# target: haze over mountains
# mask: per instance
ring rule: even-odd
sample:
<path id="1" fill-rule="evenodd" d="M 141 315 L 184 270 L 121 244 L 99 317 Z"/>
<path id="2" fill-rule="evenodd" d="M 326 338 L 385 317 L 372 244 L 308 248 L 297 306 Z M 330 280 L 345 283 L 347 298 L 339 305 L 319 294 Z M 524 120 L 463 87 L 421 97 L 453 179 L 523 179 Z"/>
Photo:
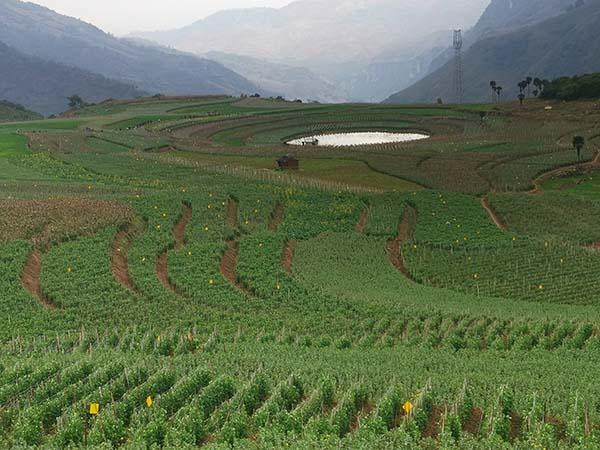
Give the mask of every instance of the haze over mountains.
<path id="1" fill-rule="evenodd" d="M 46 8 L 16 0 L 1 0 L 0 5 L 0 42 L 11 48 L 13 58 L 17 53 L 62 66 L 75 68 L 70 76 L 65 75 L 62 81 L 70 80 L 74 83 L 62 83 L 71 88 L 70 96 L 77 93 L 87 100 L 95 100 L 101 97 L 127 97 L 144 92 L 183 95 L 252 93 L 259 89 L 256 85 L 219 63 L 195 56 L 153 46 L 145 46 L 126 39 L 118 39 L 85 22 L 58 14 Z M 43 113 L 58 112 L 66 110 L 66 101 L 61 90 L 53 100 L 50 96 L 36 98 L 35 90 L 49 90 L 45 80 L 50 74 L 32 69 L 26 76 L 32 84 L 17 85 L 0 93 L 0 97 L 13 101 L 22 101 L 26 106 Z M 13 70 L 5 60 L 0 60 L 0 68 L 3 72 Z M 51 77 L 53 81 L 62 82 L 58 77 Z M 61 72 L 55 64 L 52 69 Z M 35 75 L 40 77 L 36 82 Z"/>
<path id="2" fill-rule="evenodd" d="M 464 72 L 464 100 L 468 102 L 489 101 L 491 94 L 489 83 L 493 79 L 503 87 L 503 99 L 516 99 L 518 92 L 517 84 L 527 76 L 551 79 L 557 77 L 596 71 L 600 71 L 600 40 L 597 31 L 600 20 L 600 0 L 588 0 L 578 3 L 573 0 L 494 0 L 477 24 L 467 35 L 463 60 Z M 423 79 L 407 89 L 390 97 L 388 103 L 429 103 L 441 98 L 449 102 L 454 101 L 453 83 L 454 65 L 447 52 L 438 62 L 437 69 Z"/>
<path id="3" fill-rule="evenodd" d="M 298 0 L 282 8 L 257 8 L 222 11 L 181 29 L 138 34 L 129 38 L 117 38 L 87 23 L 20 0 L 0 0 L 0 98 L 21 104 L 45 115 L 65 111 L 68 97 L 77 93 L 87 102 L 158 94 L 187 95 L 220 94 L 234 95 L 258 93 L 326 102 L 358 101 L 404 103 L 429 103 L 441 98 L 446 102 L 454 101 L 451 31 L 456 28 L 464 28 L 464 99 L 469 102 L 490 100 L 489 80 L 496 80 L 504 89 L 504 98 L 515 99 L 518 82 L 527 76 L 547 78 L 600 70 L 600 41 L 595 30 L 600 22 L 600 0 L 401 0 Z"/>
<path id="4" fill-rule="evenodd" d="M 200 54 L 218 52 L 258 59 L 308 70 L 323 81 L 336 86 L 335 96 L 348 100 L 381 101 L 396 90 L 406 87 L 428 70 L 429 63 L 446 48 L 451 37 L 449 29 L 473 26 L 490 0 L 459 0 L 451 2 L 436 0 L 300 0 L 280 9 L 260 8 L 223 11 L 181 29 L 149 33 L 136 33 L 137 36 L 179 49 Z M 242 74 L 251 78 L 251 71 L 244 73 L 243 66 L 237 65 Z M 318 89 L 313 97 L 320 97 Z"/>

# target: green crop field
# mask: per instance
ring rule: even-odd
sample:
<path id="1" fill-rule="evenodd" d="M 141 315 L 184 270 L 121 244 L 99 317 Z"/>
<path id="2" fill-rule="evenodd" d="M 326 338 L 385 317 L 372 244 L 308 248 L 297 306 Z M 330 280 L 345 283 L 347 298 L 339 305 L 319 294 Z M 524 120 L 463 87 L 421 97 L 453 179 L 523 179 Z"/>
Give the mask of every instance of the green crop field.
<path id="1" fill-rule="evenodd" d="M 600 249 L 600 186 L 597 127 L 600 112 L 584 103 L 557 103 L 548 111 L 545 103 L 445 106 L 322 105 L 249 98 L 214 97 L 162 98 L 104 102 L 56 119 L 0 124 L 0 448 L 13 449 L 365 449 L 600 449 Z M 286 146 L 293 136 L 362 131 L 425 132 L 430 138 L 408 143 L 348 147 Z M 285 155 L 297 158 L 300 170 L 278 170 L 276 160 Z M 570 142 L 575 134 L 587 138 L 581 163 Z"/>

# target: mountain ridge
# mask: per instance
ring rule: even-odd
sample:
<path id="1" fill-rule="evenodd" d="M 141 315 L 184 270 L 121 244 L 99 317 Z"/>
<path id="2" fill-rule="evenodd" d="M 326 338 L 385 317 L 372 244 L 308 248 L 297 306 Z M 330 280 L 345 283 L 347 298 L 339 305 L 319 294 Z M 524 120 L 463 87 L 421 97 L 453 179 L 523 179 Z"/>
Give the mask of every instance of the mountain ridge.
<path id="1" fill-rule="evenodd" d="M 600 70 L 600 40 L 595 32 L 600 19 L 600 0 L 592 0 L 584 5 L 529 26 L 519 28 L 509 33 L 483 38 L 469 48 L 464 54 L 463 60 L 464 72 L 464 100 L 468 102 L 489 101 L 491 93 L 489 86 L 490 80 L 494 80 L 504 88 L 503 98 L 515 98 L 518 93 L 517 83 L 528 76 L 544 78 L 550 78 Z M 450 60 L 439 69 L 433 72 L 412 86 L 386 99 L 384 103 L 429 103 L 441 98 L 446 101 L 453 101 L 452 83 L 454 66 Z"/>
<path id="2" fill-rule="evenodd" d="M 3 0 L 0 4 L 0 41 L 25 54 L 64 65 L 71 66 L 128 84 L 136 85 L 139 89 L 152 93 L 188 95 L 215 94 L 238 94 L 256 92 L 257 86 L 219 63 L 174 50 L 140 45 L 129 40 L 116 38 L 91 24 L 55 12 L 39 5 L 18 0 Z"/>
<path id="3" fill-rule="evenodd" d="M 97 74 L 24 54 L 0 41 L 0 67 L 2 74 L 0 78 L 0 98 L 22 105 L 32 110 L 45 115 L 55 114 L 65 111 L 68 107 L 67 97 L 78 94 L 87 102 L 97 102 L 110 98 L 131 98 L 145 94 L 133 86 L 118 81 L 112 80 Z"/>

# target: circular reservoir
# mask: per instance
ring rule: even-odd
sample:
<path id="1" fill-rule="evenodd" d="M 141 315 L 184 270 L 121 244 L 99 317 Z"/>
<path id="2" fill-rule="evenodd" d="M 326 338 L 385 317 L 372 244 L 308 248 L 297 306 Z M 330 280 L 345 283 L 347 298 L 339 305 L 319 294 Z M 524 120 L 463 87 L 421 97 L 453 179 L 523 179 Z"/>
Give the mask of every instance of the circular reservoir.
<path id="1" fill-rule="evenodd" d="M 429 138 L 428 135 L 420 133 L 402 133 L 380 132 L 352 132 L 350 133 L 324 134 L 320 135 L 309 136 L 291 140 L 287 142 L 288 145 L 303 146 L 340 147 L 374 145 L 409 142 L 421 140 Z"/>

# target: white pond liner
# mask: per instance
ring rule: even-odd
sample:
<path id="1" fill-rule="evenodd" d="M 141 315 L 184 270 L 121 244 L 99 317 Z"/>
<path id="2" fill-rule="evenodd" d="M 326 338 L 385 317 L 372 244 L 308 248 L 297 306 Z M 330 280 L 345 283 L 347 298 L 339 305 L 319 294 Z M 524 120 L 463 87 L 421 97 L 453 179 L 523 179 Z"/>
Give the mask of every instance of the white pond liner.
<path id="1" fill-rule="evenodd" d="M 287 145 L 302 146 L 337 147 L 343 147 L 400 143 L 416 141 L 429 138 L 429 136 L 421 133 L 401 133 L 379 132 L 354 132 L 351 133 L 327 134 L 304 137 L 288 141 Z"/>

